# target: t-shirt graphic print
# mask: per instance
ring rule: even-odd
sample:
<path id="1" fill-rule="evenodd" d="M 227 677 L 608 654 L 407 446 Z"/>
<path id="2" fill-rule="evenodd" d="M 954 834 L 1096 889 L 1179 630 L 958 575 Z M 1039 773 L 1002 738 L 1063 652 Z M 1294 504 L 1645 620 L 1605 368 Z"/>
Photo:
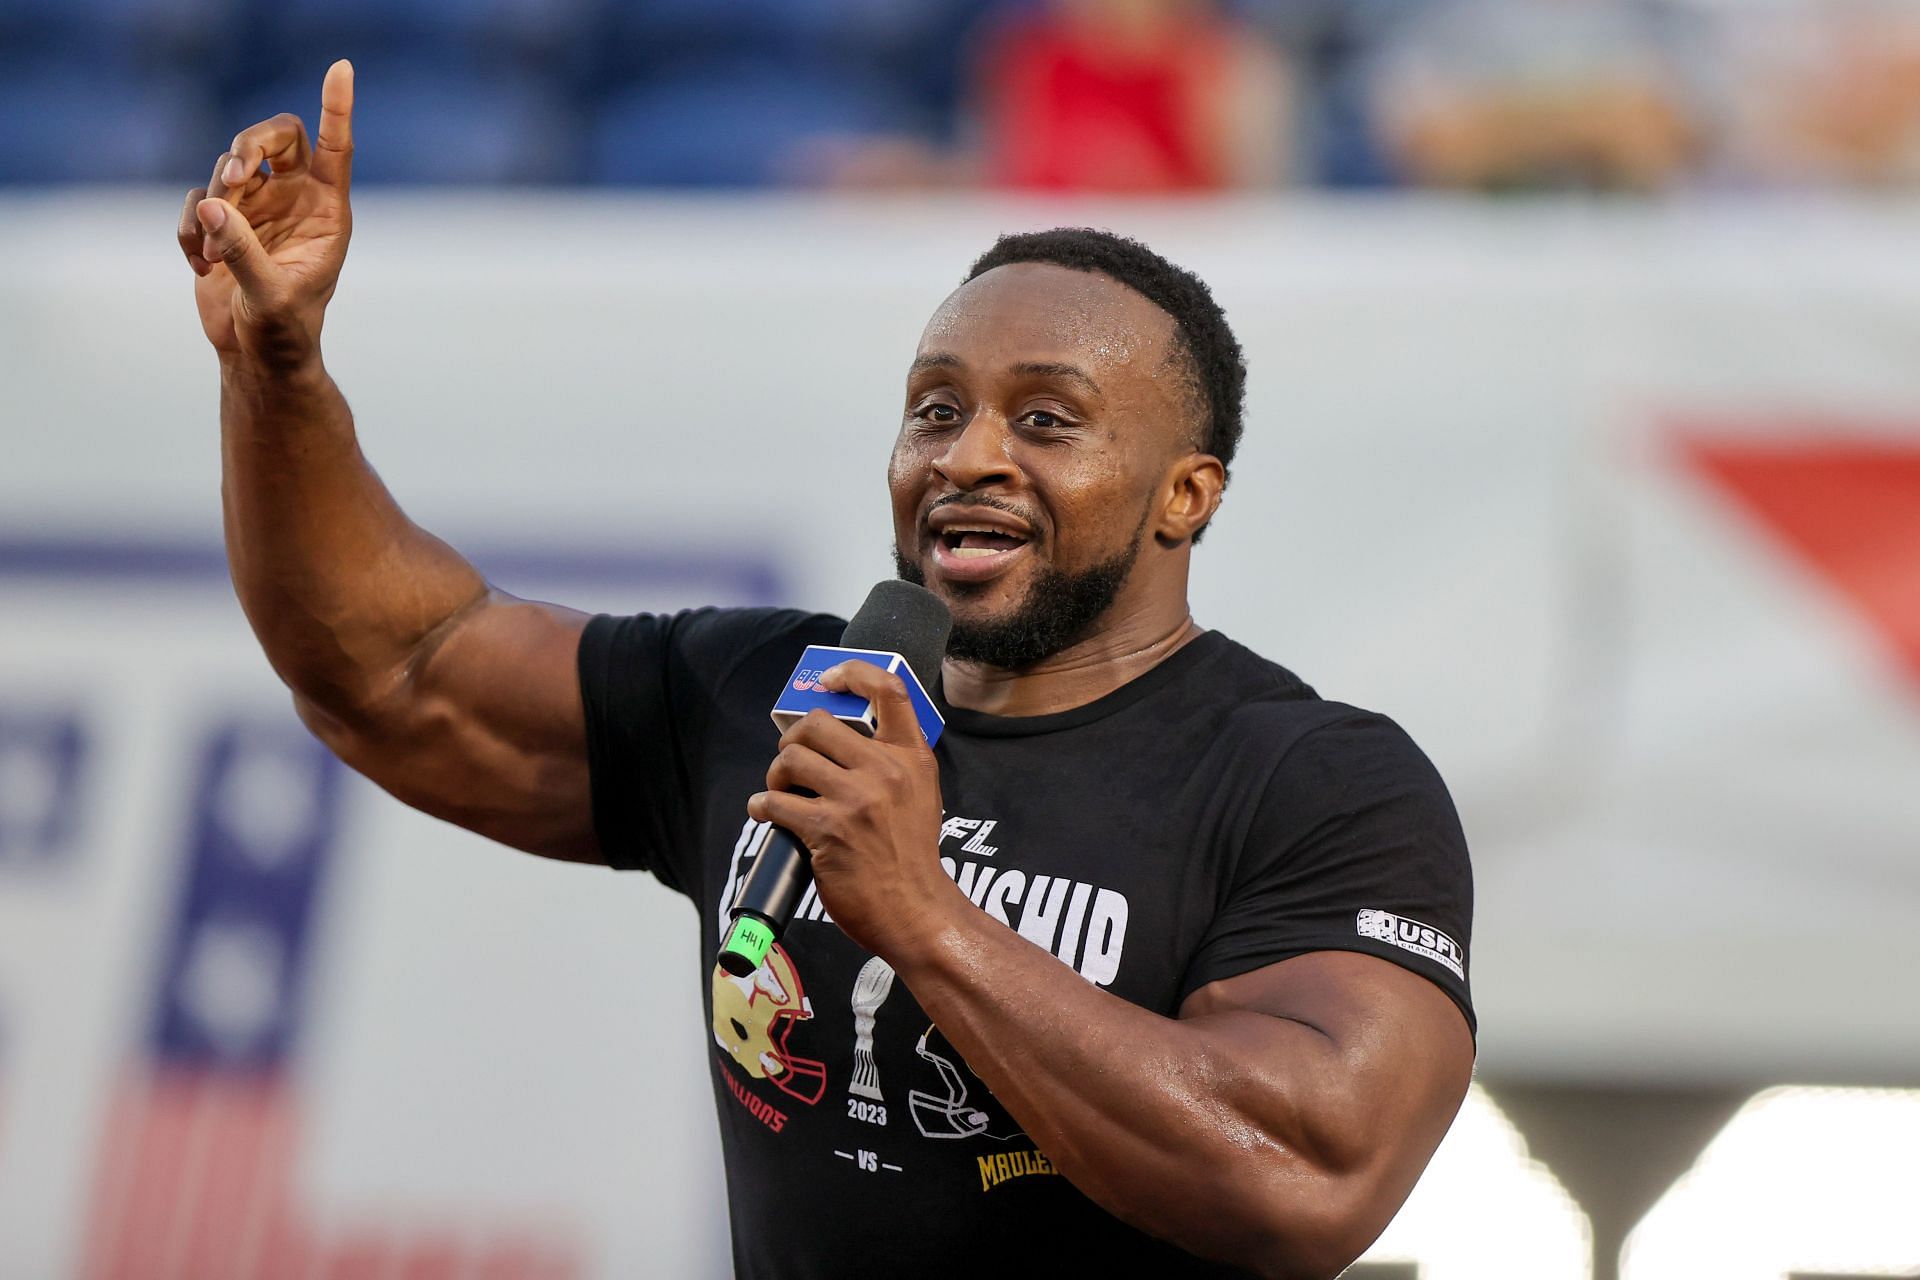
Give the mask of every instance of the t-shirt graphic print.
<path id="1" fill-rule="evenodd" d="M 735 888 L 750 869 L 759 831 L 743 810 L 764 779 L 778 736 L 767 713 L 804 646 L 838 640 L 841 620 L 790 610 L 706 610 L 593 620 L 579 648 L 596 823 L 603 851 L 616 868 L 647 871 L 697 904 L 701 923 L 699 965 L 729 1191 L 735 1268 L 740 1276 L 1079 1274 L 1104 1266 L 1123 1274 L 1230 1276 L 1236 1271 L 1183 1253 L 1113 1218 L 1073 1187 L 978 1078 L 885 962 L 847 939 L 814 891 L 756 974 L 734 979 L 712 966 Z M 1472 886 L 1464 838 L 1445 786 L 1419 749 L 1386 717 L 1322 699 L 1292 674 L 1217 633 L 1206 633 L 1136 680 L 1092 703 L 1050 716 L 1007 718 L 942 706 L 948 725 L 938 750 L 944 811 L 936 857 L 973 905 L 1112 994 L 1169 1017 L 1201 986 L 1314 950 L 1372 953 L 1434 981 L 1473 1023 L 1468 981 Z"/>

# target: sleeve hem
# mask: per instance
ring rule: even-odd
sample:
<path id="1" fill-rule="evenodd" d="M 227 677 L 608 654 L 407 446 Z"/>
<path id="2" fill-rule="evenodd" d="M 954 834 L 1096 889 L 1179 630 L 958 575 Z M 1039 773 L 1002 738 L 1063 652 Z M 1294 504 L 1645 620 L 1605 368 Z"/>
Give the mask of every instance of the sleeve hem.
<path id="1" fill-rule="evenodd" d="M 1333 936 L 1282 949 L 1206 961 L 1192 968 L 1181 987 L 1176 1005 L 1182 1004 L 1196 991 L 1214 982 L 1234 977 L 1299 956 L 1317 952 L 1338 951 L 1366 954 L 1385 960 L 1430 982 L 1448 996 L 1463 1015 L 1470 1033 L 1477 1046 L 1478 1032 L 1477 1017 L 1466 991 L 1432 972 L 1430 966 L 1414 962 L 1415 958 L 1387 944 L 1363 937 Z"/>
<path id="2" fill-rule="evenodd" d="M 582 633 L 577 652 L 577 673 L 582 692 L 589 765 L 591 819 L 603 862 L 615 871 L 659 873 L 644 854 L 635 854 L 635 843 L 616 835 L 621 824 L 610 789 L 614 745 L 609 739 L 611 730 L 597 694 L 604 689 L 619 621 L 610 615 L 599 615 L 589 621 Z"/>

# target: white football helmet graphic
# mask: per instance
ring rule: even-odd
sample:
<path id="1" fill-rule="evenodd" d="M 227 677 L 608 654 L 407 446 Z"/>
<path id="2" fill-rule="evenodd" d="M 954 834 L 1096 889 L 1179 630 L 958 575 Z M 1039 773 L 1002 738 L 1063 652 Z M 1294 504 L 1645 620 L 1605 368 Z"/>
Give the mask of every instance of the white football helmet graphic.
<path id="1" fill-rule="evenodd" d="M 1012 1134 L 988 1134 L 991 1116 L 976 1106 L 970 1106 L 966 1070 L 957 1060 L 959 1055 L 935 1026 L 930 1025 L 920 1036 L 915 1047 L 916 1054 L 934 1066 L 944 1090 L 941 1095 L 914 1088 L 908 1095 L 909 1111 L 922 1136 L 939 1139 L 957 1139 L 983 1135 L 1004 1139 Z"/>

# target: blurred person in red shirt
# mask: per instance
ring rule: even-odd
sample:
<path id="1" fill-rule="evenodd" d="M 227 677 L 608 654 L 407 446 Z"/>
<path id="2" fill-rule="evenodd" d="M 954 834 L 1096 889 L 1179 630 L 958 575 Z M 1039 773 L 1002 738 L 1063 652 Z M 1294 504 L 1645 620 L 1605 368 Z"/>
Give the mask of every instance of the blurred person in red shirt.
<path id="1" fill-rule="evenodd" d="M 1034 14 L 1006 21 L 984 39 L 976 69 L 976 95 L 981 118 L 983 175 L 988 185 L 1030 190 L 1147 193 L 1201 192 L 1273 184 L 1291 168 L 1290 79 L 1279 51 L 1263 37 L 1225 17 L 1210 0 L 1052 0 Z"/>

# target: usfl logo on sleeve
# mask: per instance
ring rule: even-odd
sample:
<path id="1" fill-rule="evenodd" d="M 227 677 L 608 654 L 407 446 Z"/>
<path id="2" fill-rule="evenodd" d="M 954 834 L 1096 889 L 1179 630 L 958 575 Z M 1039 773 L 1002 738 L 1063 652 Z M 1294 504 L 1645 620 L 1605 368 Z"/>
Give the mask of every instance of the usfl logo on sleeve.
<path id="1" fill-rule="evenodd" d="M 1361 936 L 1391 944 L 1439 963 L 1464 980 L 1464 952 L 1457 942 L 1444 932 L 1432 926 L 1385 910 L 1363 909 L 1357 914 L 1356 929 Z"/>

